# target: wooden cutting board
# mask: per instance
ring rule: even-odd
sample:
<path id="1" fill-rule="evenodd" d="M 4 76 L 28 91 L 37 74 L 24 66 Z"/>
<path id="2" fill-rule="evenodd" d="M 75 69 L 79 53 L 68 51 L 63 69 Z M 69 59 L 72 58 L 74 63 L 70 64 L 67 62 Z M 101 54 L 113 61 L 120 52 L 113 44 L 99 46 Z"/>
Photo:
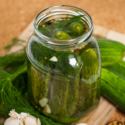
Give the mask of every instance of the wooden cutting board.
<path id="1" fill-rule="evenodd" d="M 96 110 L 86 117 L 80 120 L 79 122 L 82 123 L 87 123 L 89 125 L 105 125 L 107 122 L 115 112 L 116 110 L 116 109 L 112 104 L 102 97 L 101 98 L 100 103 Z M 28 41 L 29 38 L 33 32 L 33 23 L 32 21 L 29 25 L 20 36 L 19 38 L 24 40 Z M 95 26 L 95 35 L 102 35 L 104 38 L 108 33 L 106 32 L 109 32 L 105 29 L 100 29 L 100 27 Z M 13 47 L 10 51 L 10 52 L 14 52 L 22 48 L 20 47 L 22 46 L 17 46 Z M 0 118 L 0 124 L 4 122 L 4 119 Z M 102 34 L 99 33 L 101 32 Z"/>

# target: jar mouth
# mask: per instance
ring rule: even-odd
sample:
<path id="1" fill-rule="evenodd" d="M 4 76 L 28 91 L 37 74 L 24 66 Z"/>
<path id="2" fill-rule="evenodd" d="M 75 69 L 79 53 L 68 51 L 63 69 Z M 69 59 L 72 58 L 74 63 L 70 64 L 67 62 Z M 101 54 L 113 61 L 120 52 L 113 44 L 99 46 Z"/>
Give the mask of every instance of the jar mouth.
<path id="1" fill-rule="evenodd" d="M 46 42 L 46 43 L 54 45 L 69 45 L 83 42 L 84 41 L 89 38 L 89 35 L 90 37 L 92 33 L 94 28 L 93 23 L 93 21 L 90 15 L 84 10 L 80 8 L 74 6 L 66 5 L 58 5 L 50 7 L 49 7 L 39 12 L 37 16 L 35 18 L 33 25 L 33 29 L 35 34 L 40 38 L 45 40 Z M 76 16 L 80 15 L 84 15 L 83 18 L 81 16 L 81 19 L 85 20 L 83 19 L 85 19 L 89 22 L 87 22 L 89 26 L 89 28 L 88 32 L 87 32 L 84 34 L 78 37 L 68 40 L 58 40 L 47 36 L 41 33 L 38 29 L 38 25 L 42 19 L 43 20 L 44 20 L 48 18 L 48 17 L 52 17 L 56 16 L 57 13 L 58 15 L 62 14 L 62 11 L 64 14 L 68 13 L 66 14 L 70 13 L 73 17 L 74 14 L 75 16 L 78 15 Z"/>

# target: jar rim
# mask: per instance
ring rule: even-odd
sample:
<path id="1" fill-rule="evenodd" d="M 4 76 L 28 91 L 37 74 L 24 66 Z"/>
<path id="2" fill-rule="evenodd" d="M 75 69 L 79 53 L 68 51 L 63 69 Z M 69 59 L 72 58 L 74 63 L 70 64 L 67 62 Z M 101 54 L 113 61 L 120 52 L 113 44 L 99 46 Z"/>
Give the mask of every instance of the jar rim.
<path id="1" fill-rule="evenodd" d="M 71 45 L 77 43 L 78 41 L 80 42 L 81 42 L 81 41 L 79 41 L 81 38 L 82 41 L 82 42 L 84 41 L 87 39 L 88 39 L 89 35 L 90 37 L 92 33 L 94 28 L 93 23 L 93 21 L 90 15 L 84 10 L 78 7 L 73 6 L 69 5 L 57 5 L 49 7 L 45 9 L 44 9 L 38 13 L 34 20 L 33 27 L 33 29 L 36 35 L 37 35 L 41 38 L 46 40 L 46 42 L 47 40 L 49 44 L 56 45 Z M 78 37 L 68 40 L 58 40 L 47 36 L 43 34 L 38 30 L 37 25 L 37 20 L 40 15 L 41 14 L 45 12 L 46 10 L 50 10 L 49 12 L 52 10 L 50 9 L 56 8 L 58 7 L 69 7 L 74 8 L 74 11 L 75 12 L 76 12 L 76 13 L 81 12 L 82 12 L 82 15 L 85 15 L 86 14 L 89 18 L 89 19 L 91 26 L 89 28 L 88 32 L 87 32 L 84 34 Z M 50 41 L 54 41 L 56 43 L 54 43 Z M 77 12 L 75 11 L 76 8 L 77 10 L 78 12 Z M 84 12 L 85 14 L 83 14 Z M 83 41 L 83 39 L 84 37 L 84 39 Z"/>

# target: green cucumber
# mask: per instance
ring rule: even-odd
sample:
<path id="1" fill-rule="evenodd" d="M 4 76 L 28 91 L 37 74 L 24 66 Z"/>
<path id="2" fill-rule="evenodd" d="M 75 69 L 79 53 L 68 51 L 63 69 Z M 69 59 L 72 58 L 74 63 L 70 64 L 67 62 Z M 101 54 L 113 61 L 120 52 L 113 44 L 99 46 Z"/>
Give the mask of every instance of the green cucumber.
<path id="1" fill-rule="evenodd" d="M 75 32 L 75 33 L 79 35 L 83 34 L 83 33 L 85 30 L 83 24 L 82 24 L 78 22 L 74 22 L 70 24 L 69 29 L 70 29 Z"/>
<path id="2" fill-rule="evenodd" d="M 69 79 L 65 78 L 67 77 L 57 78 L 56 76 L 52 76 L 52 78 L 50 88 L 50 93 L 49 104 L 52 114 L 52 115 L 56 115 L 60 117 L 68 117 L 66 104 L 67 104 L 68 93 L 69 83 Z"/>
<path id="3" fill-rule="evenodd" d="M 125 80 L 125 61 L 122 60 L 120 63 L 117 63 L 113 65 L 105 67 L 107 68 L 107 69 L 111 71 L 116 72 L 116 74 Z"/>
<path id="4" fill-rule="evenodd" d="M 100 77 L 100 71 L 98 57 L 96 53 L 93 49 L 88 49 L 81 54 L 81 58 L 83 62 L 83 65 L 81 73 L 81 78 L 79 92 L 79 100 L 78 105 L 79 109 L 77 110 L 81 110 L 85 111 L 95 103 L 97 94 L 96 92 L 98 88 L 97 86 L 99 77 Z"/>
<path id="5" fill-rule="evenodd" d="M 102 66 L 107 66 L 112 65 L 121 61 L 122 60 L 124 56 L 125 48 L 124 44 L 121 43 L 116 41 L 110 40 L 101 39 L 97 39 L 99 46 L 102 59 Z"/>
<path id="6" fill-rule="evenodd" d="M 65 32 L 63 31 L 58 31 L 54 33 L 52 37 L 53 38 L 60 40 L 67 40 L 71 39 L 71 36 Z"/>
<path id="7" fill-rule="evenodd" d="M 79 83 L 80 75 L 81 69 L 80 71 L 82 64 L 82 62 L 78 54 L 74 53 L 70 54 L 72 53 L 65 55 L 62 57 L 61 56 L 62 61 L 59 63 L 63 66 L 60 66 L 61 71 L 63 68 L 63 74 L 67 76 L 69 80 L 68 94 L 67 103 L 67 113 L 70 118 L 73 115 L 76 110 L 77 102 L 78 102 L 79 90 Z"/>
<path id="8" fill-rule="evenodd" d="M 38 104 L 39 100 L 45 98 L 47 98 L 49 89 L 50 74 L 51 73 L 47 73 L 46 76 L 41 73 L 37 71 L 36 70 L 34 67 L 31 67 L 32 72 L 31 73 L 31 80 L 32 80 L 30 84 L 31 84 L 31 88 L 33 93 L 33 97 L 36 104 Z"/>
<path id="9" fill-rule="evenodd" d="M 124 94 L 125 88 L 125 74 L 122 72 L 125 71 L 125 62 L 121 62 L 121 63 L 113 65 L 113 66 L 105 68 L 102 68 L 101 84 L 101 93 L 114 104 L 120 109 L 125 112 L 125 92 Z"/>
<path id="10" fill-rule="evenodd" d="M 79 81 L 80 77 L 80 73 L 77 75 L 79 75 L 78 78 L 72 79 L 70 79 L 69 89 L 68 92 L 67 107 L 67 111 L 70 117 L 75 113 L 78 102 L 79 94 L 79 83 L 80 79 Z"/>
<path id="11" fill-rule="evenodd" d="M 76 107 L 78 99 L 78 92 L 79 82 L 76 80 L 74 83 L 72 82 L 68 79 L 64 77 L 61 79 L 59 79 L 53 78 L 52 87 L 51 85 L 52 90 L 50 94 L 50 98 L 49 105 L 51 109 L 53 118 L 55 120 L 59 119 L 58 120 L 65 123 L 66 122 L 75 122 L 80 118 L 71 118 L 72 114 L 76 111 Z M 72 83 L 74 84 L 71 84 Z"/>
<path id="12" fill-rule="evenodd" d="M 76 53 L 64 53 L 61 55 L 57 56 L 58 62 L 55 63 L 55 69 L 58 69 L 58 75 L 53 73 L 52 79 L 51 90 L 50 98 L 50 102 L 49 104 L 53 114 L 64 118 L 67 118 L 72 116 L 76 109 L 78 99 L 79 83 L 80 73 L 81 61 L 79 57 Z M 60 78 L 59 76 L 60 74 Z"/>

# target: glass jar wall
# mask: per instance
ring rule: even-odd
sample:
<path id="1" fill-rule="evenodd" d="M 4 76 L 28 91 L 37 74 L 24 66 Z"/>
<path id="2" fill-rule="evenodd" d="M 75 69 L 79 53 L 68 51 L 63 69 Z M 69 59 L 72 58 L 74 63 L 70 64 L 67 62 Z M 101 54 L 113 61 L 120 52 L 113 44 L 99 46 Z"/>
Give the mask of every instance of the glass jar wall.
<path id="1" fill-rule="evenodd" d="M 28 61 L 27 59 L 28 71 L 28 77 L 29 81 L 28 86 L 28 93 L 31 103 L 40 108 L 37 108 L 42 111 L 46 115 L 51 118 L 59 122 L 68 123 L 75 122 L 89 114 L 92 111 L 98 106 L 100 98 L 100 81 L 101 65 L 101 61 L 99 49 L 96 39 L 90 35 L 93 33 L 93 23 L 91 18 L 88 13 L 81 9 L 76 7 L 65 5 L 61 5 L 59 6 L 54 6 L 46 9 L 40 12 L 36 17 L 34 23 L 34 33 L 29 40 L 27 47 L 27 53 Z M 81 24 L 86 24 L 87 28 L 85 30 L 77 28 L 80 26 L 79 21 L 82 22 Z M 77 20 L 77 25 L 75 29 L 73 25 L 73 28 L 67 28 L 71 26 L 76 20 L 73 20 L 75 16 Z M 70 30 L 69 29 L 79 33 L 71 35 L 72 32 L 66 32 Z M 67 21 L 67 25 L 66 25 L 61 21 Z M 59 24 L 59 20 L 62 24 L 62 25 L 57 25 L 57 23 Z M 64 26 L 67 26 L 66 29 L 63 29 Z M 61 32 L 63 35 L 59 36 Z M 56 27 L 54 27 L 56 23 Z M 40 30 L 40 26 L 42 27 Z M 60 30 L 59 26 L 61 26 Z M 52 35 L 56 33 L 56 35 Z"/>

